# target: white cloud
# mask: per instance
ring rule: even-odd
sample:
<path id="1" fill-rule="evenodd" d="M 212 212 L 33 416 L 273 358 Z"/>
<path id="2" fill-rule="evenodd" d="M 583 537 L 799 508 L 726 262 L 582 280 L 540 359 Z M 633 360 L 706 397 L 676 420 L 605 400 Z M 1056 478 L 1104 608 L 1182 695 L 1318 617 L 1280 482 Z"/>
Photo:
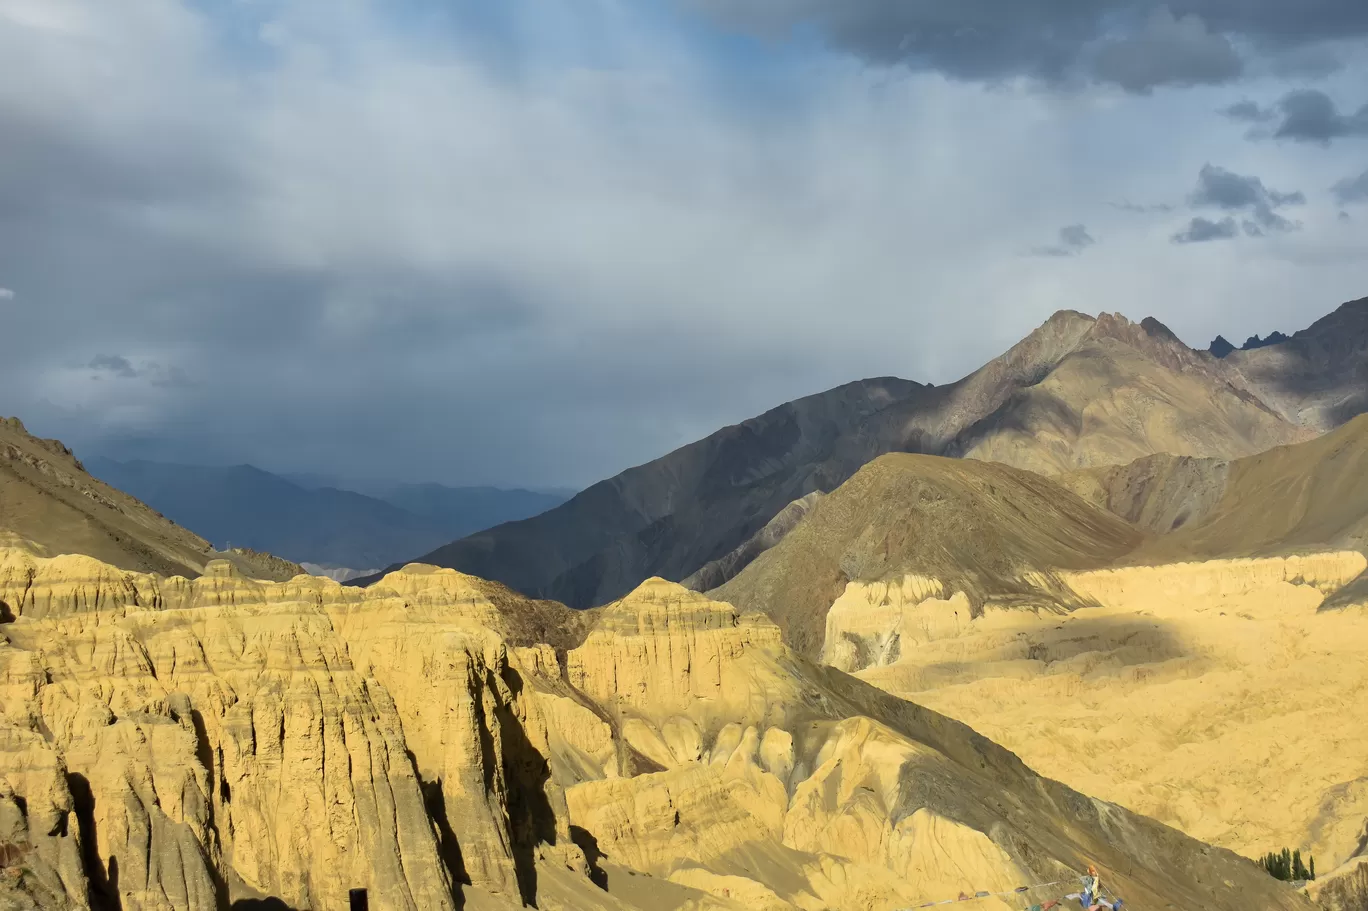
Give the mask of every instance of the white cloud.
<path id="1" fill-rule="evenodd" d="M 4 287 L 0 287 L 0 300 L 12 300 L 16 297 L 16 293 L 12 290 Z"/>

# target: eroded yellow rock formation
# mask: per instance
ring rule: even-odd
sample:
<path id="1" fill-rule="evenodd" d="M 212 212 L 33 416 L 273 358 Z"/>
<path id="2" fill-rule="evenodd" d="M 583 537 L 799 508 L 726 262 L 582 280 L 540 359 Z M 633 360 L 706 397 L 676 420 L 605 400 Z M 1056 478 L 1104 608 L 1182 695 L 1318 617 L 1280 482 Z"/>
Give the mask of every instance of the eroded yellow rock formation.
<path id="1" fill-rule="evenodd" d="M 60 786 L 35 787 L 3 770 L 12 790 L 52 794 L 50 815 L 67 806 L 80 825 L 67 830 L 96 859 L 95 892 L 119 895 L 124 908 L 215 908 L 225 895 L 273 895 L 293 907 L 343 908 L 349 888 L 368 887 L 375 908 L 453 908 L 452 877 L 516 898 L 528 887 L 538 845 L 549 832 L 566 863 L 584 865 L 568 838 L 562 800 L 546 773 L 545 726 L 534 702 L 522 699 L 503 639 L 493 630 L 503 619 L 474 580 L 466 586 L 455 572 L 396 574 L 366 592 L 307 576 L 276 584 L 245 579 L 220 562 L 194 581 L 121 572 L 84 557 L 43 559 L 9 551 L 0 563 L 0 599 L 17 618 L 0 653 L 7 733 L 56 752 Z M 512 798 L 536 790 L 545 805 L 531 805 Z M 75 795 L 65 794 L 66 779 L 79 783 Z"/>
<path id="2" fill-rule="evenodd" d="M 46 558 L 0 550 L 0 835 L 0 870 L 26 870 L 15 883 L 0 877 L 0 902 L 43 909 L 119 903 L 124 909 L 216 909 L 233 899 L 271 897 L 294 909 L 344 909 L 349 888 L 366 887 L 377 909 L 509 909 L 533 902 L 543 911 L 732 911 L 743 908 L 884 911 L 959 894 L 1071 879 L 1089 860 L 1103 864 L 1133 907 L 1305 908 L 1253 866 L 1144 819 L 1037 777 L 1011 755 L 960 724 L 801 659 L 784 647 L 775 624 L 657 579 L 596 614 L 584 642 L 538 643 L 527 636 L 554 624 L 561 632 L 584 620 L 451 571 L 413 566 L 363 590 L 312 577 L 264 584 L 215 562 L 196 580 L 126 573 L 84 557 Z M 1015 907 L 987 898 L 978 907 Z"/>

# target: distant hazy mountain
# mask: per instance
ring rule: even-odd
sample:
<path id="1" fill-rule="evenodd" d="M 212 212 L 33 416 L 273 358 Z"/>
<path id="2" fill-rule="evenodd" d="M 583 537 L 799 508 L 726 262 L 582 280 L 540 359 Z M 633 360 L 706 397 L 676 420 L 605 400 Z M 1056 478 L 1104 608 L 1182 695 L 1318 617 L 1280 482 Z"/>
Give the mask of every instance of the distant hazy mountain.
<path id="1" fill-rule="evenodd" d="M 86 461 L 92 474 L 146 503 L 220 547 L 245 546 L 321 566 L 360 568 L 381 566 L 421 554 L 446 541 L 506 521 L 525 518 L 561 502 L 557 497 L 525 491 L 502 491 L 489 488 L 449 488 L 438 485 L 399 485 L 389 492 L 396 502 L 329 487 L 312 489 L 249 465 L 226 467 L 193 466 L 142 461 L 121 462 L 97 457 Z"/>
<path id="2" fill-rule="evenodd" d="M 532 517 L 563 503 L 569 497 L 520 489 L 507 490 L 488 487 L 449 487 L 434 483 L 398 485 L 385 493 L 382 499 L 411 513 L 425 517 L 439 524 L 448 534 L 448 539 L 465 536 L 505 522 Z"/>
<path id="3" fill-rule="evenodd" d="M 1153 453 L 1232 459 L 1307 439 L 1368 409 L 1368 300 L 1350 303 L 1289 339 L 1217 357 L 1188 347 L 1158 321 L 1061 311 L 1011 349 L 955 384 L 934 387 L 891 377 L 861 381 L 781 406 L 593 486 L 543 515 L 474 534 L 431 552 L 420 559 L 505 583 L 527 594 L 583 607 L 617 599 L 650 575 L 680 580 L 737 550 L 788 505 L 814 491 L 832 491 L 871 459 L 888 452 L 916 452 L 1002 462 L 1048 475 L 1097 466 L 1124 464 Z"/>
<path id="4" fill-rule="evenodd" d="M 334 489 L 359 493 L 371 498 L 384 501 L 416 515 L 431 519 L 445 529 L 449 541 L 502 523 L 532 517 L 555 507 L 574 496 L 577 491 L 573 489 L 554 488 L 546 489 L 498 488 L 485 486 L 453 487 L 432 482 L 412 484 L 380 479 L 352 479 L 317 473 L 292 473 L 279 476 L 308 490 Z"/>

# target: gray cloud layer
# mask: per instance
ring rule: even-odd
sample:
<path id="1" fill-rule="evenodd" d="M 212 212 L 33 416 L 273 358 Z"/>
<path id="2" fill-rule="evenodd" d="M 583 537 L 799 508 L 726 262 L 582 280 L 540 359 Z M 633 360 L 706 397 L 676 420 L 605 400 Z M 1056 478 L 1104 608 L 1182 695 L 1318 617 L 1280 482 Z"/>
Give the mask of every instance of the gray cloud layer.
<path id="1" fill-rule="evenodd" d="M 0 0 L 0 282 L 20 293 L 0 306 L 0 409 L 87 452 L 458 483 L 569 485 L 594 481 L 795 397 L 871 374 L 947 382 L 1003 351 L 1060 306 L 1150 314 L 1197 340 L 1307 321 L 1306 275 L 1292 242 L 1317 255 L 1314 281 L 1325 308 L 1365 293 L 1368 261 L 1343 253 L 1309 202 L 1306 229 L 1260 246 L 1287 254 L 1231 266 L 1250 244 L 1179 250 L 1150 224 L 1098 202 L 1115 198 L 1162 199 L 1208 157 L 1267 174 L 1279 146 L 1249 146 L 1211 112 L 1216 100 L 1159 95 L 1092 105 L 1011 86 L 990 90 L 896 67 L 853 66 L 844 54 L 814 53 L 788 69 L 781 54 L 733 66 L 615 4 L 586 6 L 569 0 L 507 1 L 514 54 L 491 62 L 487 50 L 385 25 L 392 3 L 276 0 L 269 4 L 205 4 L 179 0 Z M 1291 203 L 1264 186 L 1251 205 L 1193 213 L 1251 221 Z M 1088 254 L 1064 261 L 1019 253 L 1069 225 L 1051 245 Z M 1281 169 L 1277 186 L 1310 185 L 1324 164 Z M 227 31 L 204 12 L 229 9 L 250 21 Z"/>
<path id="2" fill-rule="evenodd" d="M 1307 0 L 1293 4 L 1284 0 L 1044 0 L 692 0 L 724 22 L 771 34 L 800 26 L 813 26 L 833 45 L 880 64 L 898 62 L 939 71 L 958 79 L 997 80 L 1022 76 L 1057 84 L 1080 78 L 1115 84 L 1129 91 L 1144 92 L 1165 85 L 1223 84 L 1240 76 L 1247 67 L 1246 55 L 1295 55 L 1296 69 L 1333 69 L 1333 58 L 1317 50 L 1322 44 L 1368 36 L 1368 5 L 1358 0 Z"/>
<path id="3" fill-rule="evenodd" d="M 1249 137 L 1256 139 L 1286 139 L 1291 141 L 1326 144 L 1336 139 L 1352 137 L 1368 137 L 1368 104 L 1362 105 L 1357 111 L 1341 113 L 1332 99 L 1323 91 L 1312 89 L 1298 89 L 1288 93 L 1271 106 L 1265 108 L 1252 101 L 1241 101 L 1225 109 L 1223 113 L 1236 120 L 1260 124 L 1277 123 L 1271 128 L 1255 127 Z"/>

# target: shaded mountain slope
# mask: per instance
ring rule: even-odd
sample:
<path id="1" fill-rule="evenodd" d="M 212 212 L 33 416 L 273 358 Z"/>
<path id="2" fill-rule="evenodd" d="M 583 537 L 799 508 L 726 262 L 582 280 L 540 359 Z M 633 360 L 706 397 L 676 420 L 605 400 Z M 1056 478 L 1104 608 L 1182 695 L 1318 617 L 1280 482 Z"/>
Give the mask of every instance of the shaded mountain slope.
<path id="1" fill-rule="evenodd" d="M 825 495 L 820 491 L 814 491 L 786 506 L 758 532 L 733 551 L 716 560 L 711 561 L 680 582 L 683 586 L 694 591 L 705 591 L 718 587 L 736 575 L 763 553 L 776 545 L 796 527 Z"/>
<path id="2" fill-rule="evenodd" d="M 523 592 L 581 607 L 612 600 L 651 574 L 680 580 L 741 547 L 788 505 L 812 492 L 833 490 L 866 462 L 889 451 L 968 456 L 1051 472 L 1086 466 L 1123 463 L 1156 451 L 1228 459 L 1305 438 L 1310 434 L 1242 387 L 1242 373 L 1209 354 L 1192 351 L 1154 319 L 1135 325 L 1114 314 L 1096 318 L 1062 310 L 1011 350 L 955 384 L 935 388 L 893 378 L 863 381 L 792 402 L 596 485 L 540 517 L 496 527 L 439 548 L 420 559 L 499 580 Z M 1106 384 L 1107 398 L 1098 399 L 1099 384 Z"/>
<path id="3" fill-rule="evenodd" d="M 1344 305 L 1284 341 L 1249 350 L 1232 351 L 1223 362 L 1236 370 L 1247 388 L 1292 421 L 1319 431 L 1327 431 L 1368 410 L 1368 297 Z"/>
<path id="4" fill-rule="evenodd" d="M 270 579 L 288 578 L 303 571 L 296 565 L 247 550 L 218 554 L 209 542 L 123 492 L 91 476 L 66 447 L 57 441 L 37 438 L 28 433 L 17 418 L 0 419 L 0 532 L 34 544 L 49 554 L 75 553 L 88 555 L 124 569 L 192 577 L 200 574 L 211 559 L 228 559 L 249 575 Z"/>
<path id="5" fill-rule="evenodd" d="M 1220 498 L 1197 518 L 1169 534 L 1148 542 L 1131 559 L 1148 562 L 1175 559 L 1201 559 L 1220 556 L 1247 556 L 1324 549 L 1352 549 L 1368 553 L 1368 415 L 1362 415 L 1323 437 L 1298 445 L 1281 447 L 1230 463 Z"/>
<path id="6" fill-rule="evenodd" d="M 852 583 L 865 584 L 913 576 L 931 580 L 947 594 L 962 593 L 971 609 L 1015 598 L 1033 604 L 1077 604 L 1040 584 L 1040 574 L 1115 566 L 1352 550 L 1368 554 L 1368 414 L 1322 437 L 1231 461 L 1157 455 L 1119 466 L 1074 472 L 1051 479 L 998 464 L 924 456 L 891 455 L 875 460 L 823 500 L 779 542 L 711 595 L 776 617 L 792 646 L 815 657 L 824 648 L 827 613 Z"/>
<path id="7" fill-rule="evenodd" d="M 851 583 L 915 576 L 940 590 L 967 594 L 964 620 L 988 604 L 1025 600 L 1069 606 L 1073 603 L 1064 589 L 1052 592 L 1047 573 L 1062 569 L 1085 569 L 1108 565 L 1136 548 L 1144 538 L 1138 530 L 1111 514 L 1090 505 L 1037 474 L 994 463 L 892 453 L 876 459 L 816 505 L 790 534 L 710 595 L 744 609 L 764 612 L 776 620 L 792 648 L 816 658 L 825 642 L 827 611 Z"/>
<path id="8" fill-rule="evenodd" d="M 916 431 L 883 419 L 882 412 L 911 400 L 934 400 L 939 392 L 905 380 L 868 380 L 793 402 L 591 487 L 564 504 L 535 518 L 502 525 L 439 548 L 419 560 L 502 581 L 521 591 L 583 607 L 619 596 L 650 574 L 684 576 L 740 545 L 788 503 L 813 491 L 835 487 L 864 462 L 883 451 L 916 445 Z"/>
<path id="9" fill-rule="evenodd" d="M 1157 534 L 1131 556 L 1128 562 L 1163 562 L 1175 560 L 1255 556 L 1315 550 L 1353 549 L 1368 553 L 1368 415 L 1360 415 L 1336 430 L 1307 442 L 1275 448 L 1234 461 L 1153 456 L 1125 465 L 1076 472 L 1060 476 L 1055 480 L 1090 502 Z"/>
<path id="10" fill-rule="evenodd" d="M 1198 522 L 1214 509 L 1225 493 L 1231 462 L 1223 459 L 1206 459 L 1162 453 L 1141 458 L 1127 464 L 1079 470 L 1055 476 L 1054 480 L 1086 501 L 1121 517 L 1144 530 L 1157 534 L 1165 534 L 1192 522 Z"/>

